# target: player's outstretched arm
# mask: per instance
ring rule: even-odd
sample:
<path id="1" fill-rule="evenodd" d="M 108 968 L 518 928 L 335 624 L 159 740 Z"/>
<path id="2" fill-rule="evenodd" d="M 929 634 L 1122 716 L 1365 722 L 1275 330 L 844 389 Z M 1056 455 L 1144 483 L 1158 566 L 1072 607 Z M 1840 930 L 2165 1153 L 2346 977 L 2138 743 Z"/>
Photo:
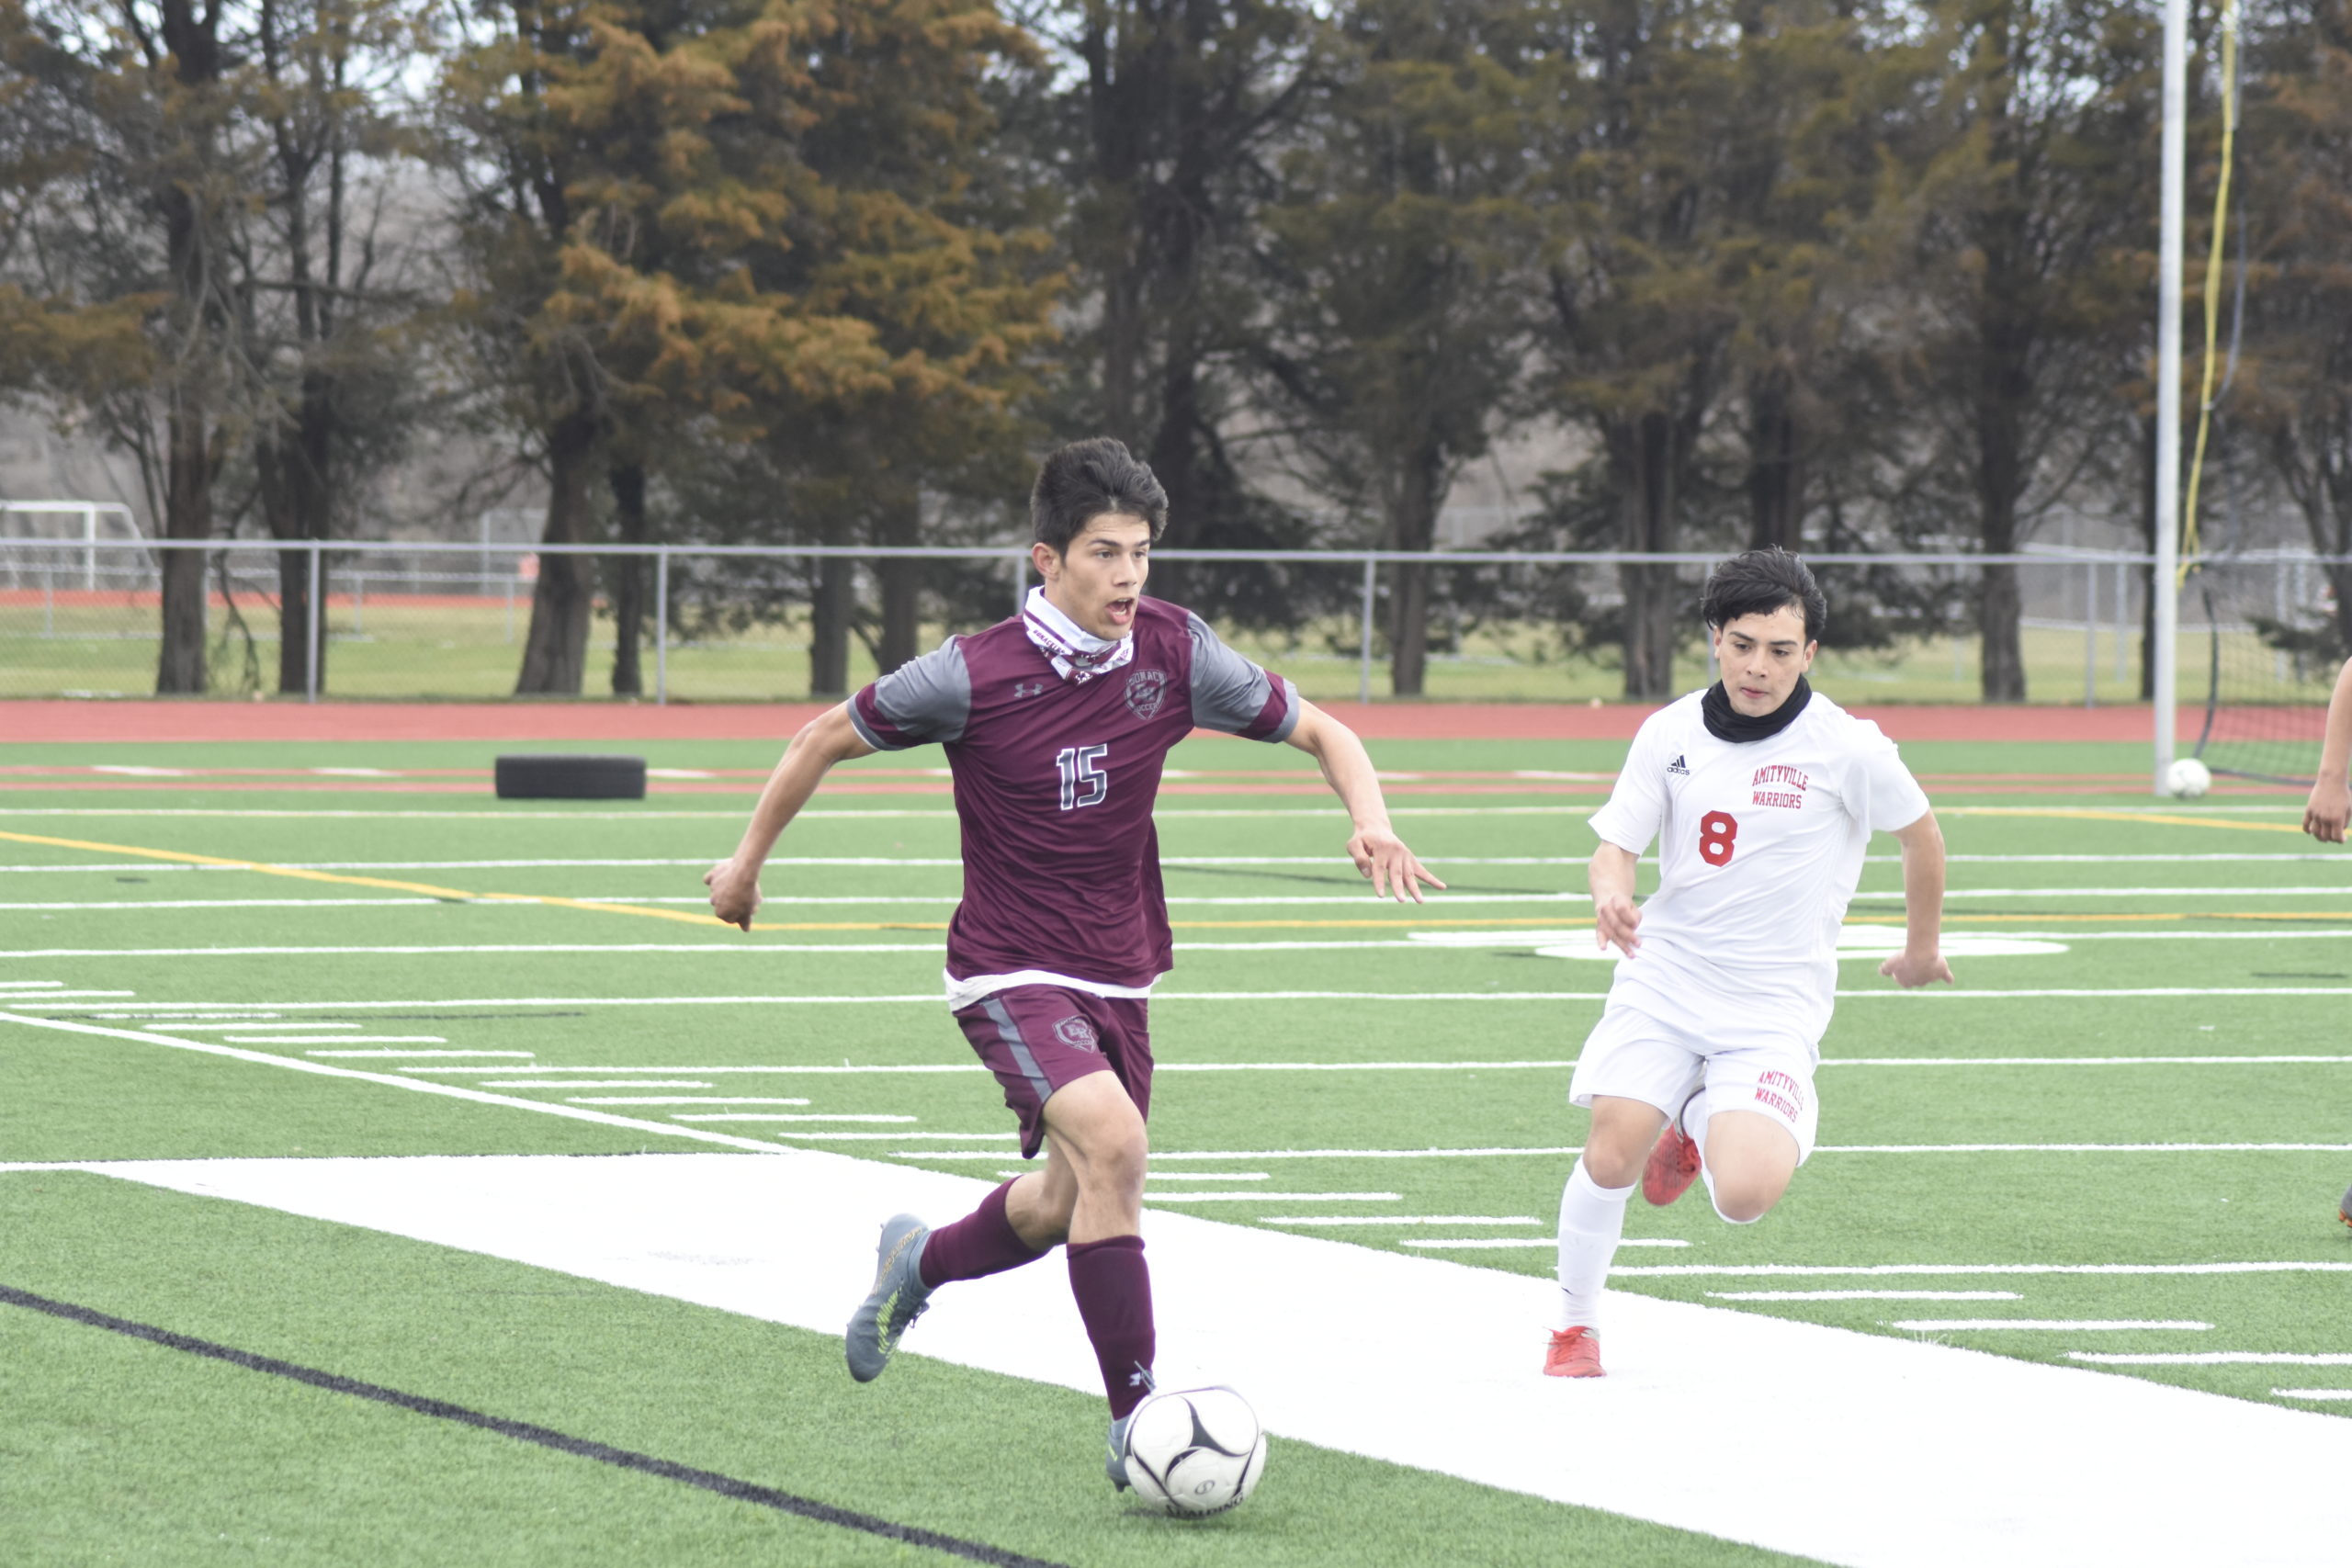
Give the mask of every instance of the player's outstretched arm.
<path id="1" fill-rule="evenodd" d="M 1906 940 L 1904 951 L 1882 963 L 1880 973 L 1909 989 L 1938 982 L 1953 983 L 1953 976 L 1939 951 L 1942 901 L 1946 884 L 1945 848 L 1939 827 L 1930 810 L 1905 828 L 1894 830 L 1900 845 L 1906 912 Z"/>
<path id="2" fill-rule="evenodd" d="M 1642 916 L 1633 898 L 1639 855 L 1606 840 L 1599 846 L 1589 866 L 1589 881 L 1594 910 L 1597 948 L 1605 953 L 1612 944 L 1631 957 L 1640 945 L 1636 932 Z"/>
<path id="3" fill-rule="evenodd" d="M 812 795 L 824 773 L 838 761 L 871 754 L 874 749 L 860 737 L 850 719 L 846 703 L 828 709 L 801 728 L 769 778 L 737 849 L 729 858 L 715 864 L 704 876 L 716 917 L 748 931 L 762 899 L 758 883 L 763 865 L 783 830 Z"/>
<path id="4" fill-rule="evenodd" d="M 2307 801 L 2303 829 L 2320 842 L 2345 843 L 2348 818 L 2352 818 L 2352 784 L 2347 784 L 2347 770 L 2352 768 L 2352 660 L 2347 660 L 2340 673 L 2327 709 L 2322 753 L 2317 769 L 2316 781 Z"/>
<path id="5" fill-rule="evenodd" d="M 1351 729 L 1311 704 L 1302 700 L 1298 717 L 1287 742 L 1315 757 L 1329 786 L 1348 809 L 1354 829 L 1346 848 L 1361 873 L 1372 881 L 1376 895 L 1423 903 L 1422 885 L 1442 889 L 1447 886 L 1423 866 L 1392 829 L 1374 768 L 1360 739 Z"/>

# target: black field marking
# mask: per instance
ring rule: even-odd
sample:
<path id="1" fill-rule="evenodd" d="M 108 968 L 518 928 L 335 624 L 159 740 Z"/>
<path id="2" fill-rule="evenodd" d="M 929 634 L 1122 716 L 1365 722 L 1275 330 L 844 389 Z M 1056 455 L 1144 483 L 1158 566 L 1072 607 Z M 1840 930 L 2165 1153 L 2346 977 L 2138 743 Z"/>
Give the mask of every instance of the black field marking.
<path id="1" fill-rule="evenodd" d="M 996 1568 L 1064 1568 L 1063 1564 L 844 1509 L 748 1482 L 578 1437 L 242 1350 L 0 1284 L 0 1302 L 181 1351 L 487 1431 L 577 1457 L 675 1482 L 814 1521 L 925 1548 Z"/>

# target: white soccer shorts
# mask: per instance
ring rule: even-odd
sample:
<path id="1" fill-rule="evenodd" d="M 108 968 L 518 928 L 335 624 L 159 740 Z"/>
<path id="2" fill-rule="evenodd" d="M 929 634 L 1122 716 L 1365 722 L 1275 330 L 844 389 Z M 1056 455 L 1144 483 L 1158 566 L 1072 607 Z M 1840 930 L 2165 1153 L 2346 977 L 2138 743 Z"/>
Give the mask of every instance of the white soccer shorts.
<path id="1" fill-rule="evenodd" d="M 1815 1053 L 1813 1043 L 1797 1036 L 1755 1039 L 1720 1049 L 1634 1009 L 1611 1003 L 1585 1043 L 1568 1090 L 1571 1103 L 1589 1110 L 1596 1095 L 1629 1099 L 1650 1104 L 1670 1117 L 1702 1083 L 1706 1095 L 1693 1109 L 1693 1122 L 1727 1111 L 1748 1111 L 1766 1115 L 1786 1126 L 1798 1142 L 1800 1165 L 1813 1153 L 1817 1131 L 1817 1103 L 1813 1082 Z"/>

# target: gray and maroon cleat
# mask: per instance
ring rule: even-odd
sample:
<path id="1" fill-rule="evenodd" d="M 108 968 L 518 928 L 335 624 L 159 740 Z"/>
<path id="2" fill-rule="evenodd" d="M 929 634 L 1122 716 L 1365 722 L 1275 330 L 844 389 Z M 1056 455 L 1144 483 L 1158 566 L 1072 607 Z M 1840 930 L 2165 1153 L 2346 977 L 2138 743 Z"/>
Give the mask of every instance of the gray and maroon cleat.
<path id="1" fill-rule="evenodd" d="M 861 1382 L 871 1382 L 883 1371 L 905 1331 L 926 1308 L 930 1291 L 921 1279 L 920 1261 L 930 1230 L 916 1215 L 899 1214 L 888 1221 L 881 1231 L 874 1288 L 852 1317 L 844 1337 L 845 1354 L 852 1377 Z"/>

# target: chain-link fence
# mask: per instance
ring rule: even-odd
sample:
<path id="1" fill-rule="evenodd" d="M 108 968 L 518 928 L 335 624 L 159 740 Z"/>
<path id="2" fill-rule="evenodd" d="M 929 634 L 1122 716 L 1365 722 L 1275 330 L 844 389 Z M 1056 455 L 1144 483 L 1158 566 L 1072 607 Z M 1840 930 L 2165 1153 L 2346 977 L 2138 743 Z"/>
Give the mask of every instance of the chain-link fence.
<path id="1" fill-rule="evenodd" d="M 851 547 L 567 547 L 411 542 L 141 541 L 82 538 L 0 540 L 0 696 L 149 695 L 164 649 L 163 561 L 175 551 L 201 556 L 203 594 L 182 590 L 180 643 L 200 635 L 206 692 L 361 699 L 489 699 L 525 694 L 633 695 L 652 702 L 797 700 L 854 689 L 884 664 L 1010 614 L 1032 580 L 1022 547 L 888 550 Z M 1155 558 L 1154 592 L 1204 606 L 1227 639 L 1323 700 L 1390 696 L 1420 627 L 1419 694 L 1437 700 L 1615 701 L 1625 694 L 1628 649 L 1668 670 L 1663 691 L 1687 691 L 1708 679 L 1695 603 L 1713 555 L 1167 551 Z M 2102 704 L 2141 699 L 2148 556 L 2052 549 L 2007 557 L 1811 555 L 1832 604 L 1815 683 L 1850 702 L 1976 702 L 1988 657 L 2035 701 Z M 2319 558 L 2278 553 L 2228 563 L 2233 605 L 2218 624 L 2183 602 L 2182 701 L 2202 700 L 2212 637 L 2251 671 L 2222 696 L 2276 706 L 2324 703 L 2335 669 L 2320 649 L 2293 650 L 2279 629 L 2327 620 L 2332 581 Z M 2015 595 L 2016 642 L 1986 648 L 1978 614 L 1987 592 Z M 1242 574 L 1272 574 L 1288 615 L 1267 616 L 1268 594 L 1233 592 Z M 1261 606 L 1247 615 L 1217 613 L 1225 599 Z"/>

